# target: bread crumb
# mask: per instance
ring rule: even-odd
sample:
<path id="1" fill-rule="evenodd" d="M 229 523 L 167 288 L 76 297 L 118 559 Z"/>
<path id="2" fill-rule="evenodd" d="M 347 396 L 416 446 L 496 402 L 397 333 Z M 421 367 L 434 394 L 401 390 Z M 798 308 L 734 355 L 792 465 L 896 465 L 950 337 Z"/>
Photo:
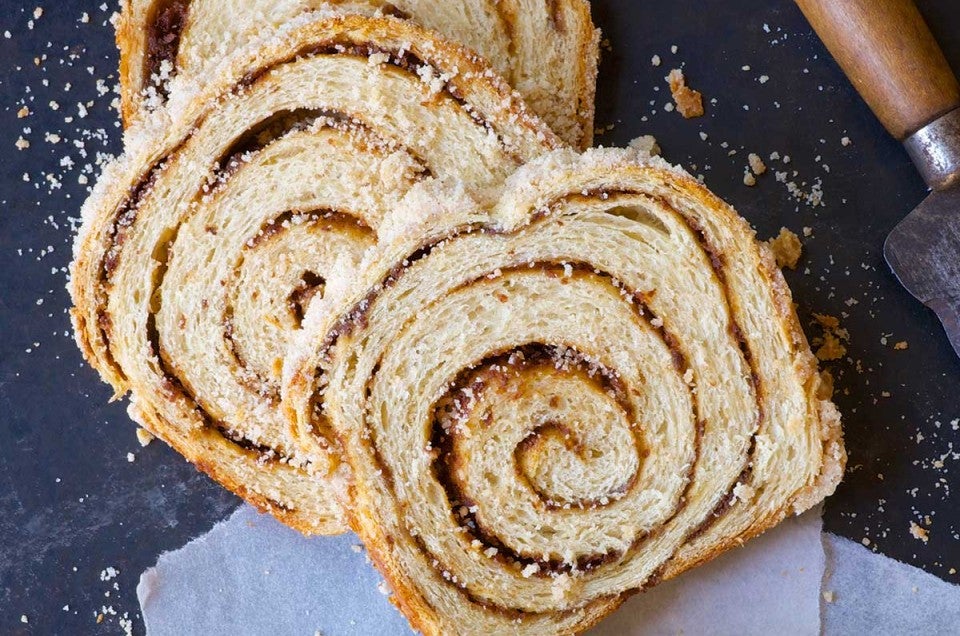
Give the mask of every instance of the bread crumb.
<path id="1" fill-rule="evenodd" d="M 916 539 L 921 541 L 926 544 L 929 540 L 929 534 L 928 530 L 924 528 L 912 521 L 911 521 L 909 530 L 911 535 Z"/>
<path id="2" fill-rule="evenodd" d="M 20 622 L 24 624 L 28 624 L 28 618 L 24 613 L 20 618 Z"/>
<path id="3" fill-rule="evenodd" d="M 21 119 L 26 117 L 30 115 L 30 111 L 28 107 L 24 106 L 18 110 L 17 113 L 17 117 Z"/>
<path id="4" fill-rule="evenodd" d="M 852 142 L 848 136 L 845 136 L 841 138 L 841 145 L 845 147 L 851 145 Z"/>
<path id="5" fill-rule="evenodd" d="M 832 591 L 823 591 L 822 594 L 823 598 L 826 603 L 833 603 L 835 599 L 835 593 Z"/>
<path id="6" fill-rule="evenodd" d="M 655 55 L 651 58 L 651 62 L 652 66 L 657 67 L 661 65 L 661 59 L 659 55 Z"/>
<path id="7" fill-rule="evenodd" d="M 655 137 L 651 135 L 642 135 L 635 138 L 628 143 L 628 148 L 638 151 L 643 154 L 647 154 L 651 156 L 659 156 L 661 153 L 661 149 L 659 146 Z"/>
<path id="8" fill-rule="evenodd" d="M 897 350 L 904 350 L 908 349 L 909 345 L 907 341 L 900 341 L 894 344 L 894 349 Z"/>
<path id="9" fill-rule="evenodd" d="M 145 447 L 151 443 L 154 439 L 154 435 L 145 429 L 137 427 L 136 431 L 136 435 L 137 439 L 141 446 L 141 447 Z"/>
<path id="10" fill-rule="evenodd" d="M 817 350 L 815 356 L 822 361 L 831 361 L 841 359 L 846 352 L 845 346 L 831 333 L 828 332 L 824 334 L 823 340 L 821 345 Z"/>
<path id="11" fill-rule="evenodd" d="M 755 186 L 757 182 L 755 176 L 749 170 L 745 170 L 743 178 L 743 184 L 749 187 Z"/>
<path id="12" fill-rule="evenodd" d="M 135 457 L 134 453 L 130 452 L 128 452 L 126 456 L 127 460 L 129 463 L 133 463 L 135 461 Z"/>
<path id="13" fill-rule="evenodd" d="M 819 346 L 815 354 L 820 361 L 831 361 L 841 359 L 846 353 L 846 348 L 843 342 L 849 342 L 849 332 L 845 329 L 840 327 L 839 320 L 833 316 L 814 313 L 813 317 L 823 330 L 823 338 L 815 338 L 813 342 Z"/>
<path id="14" fill-rule="evenodd" d="M 802 244 L 799 238 L 796 234 L 785 227 L 782 227 L 777 237 L 769 240 L 768 244 L 774 254 L 776 261 L 778 267 L 783 268 L 795 269 L 802 252 Z"/>
<path id="15" fill-rule="evenodd" d="M 682 69 L 675 68 L 671 70 L 666 79 L 669 84 L 672 96 L 676 104 L 677 110 L 686 119 L 702 116 L 704 112 L 701 93 L 688 87 Z"/>
<path id="16" fill-rule="evenodd" d="M 17 149 L 21 151 L 30 147 L 30 142 L 26 139 L 24 137 L 20 136 L 14 144 Z"/>
<path id="17" fill-rule="evenodd" d="M 754 174 L 758 176 L 763 174 L 766 172 L 767 168 L 760 156 L 754 153 L 750 153 L 748 156 L 749 167 Z"/>

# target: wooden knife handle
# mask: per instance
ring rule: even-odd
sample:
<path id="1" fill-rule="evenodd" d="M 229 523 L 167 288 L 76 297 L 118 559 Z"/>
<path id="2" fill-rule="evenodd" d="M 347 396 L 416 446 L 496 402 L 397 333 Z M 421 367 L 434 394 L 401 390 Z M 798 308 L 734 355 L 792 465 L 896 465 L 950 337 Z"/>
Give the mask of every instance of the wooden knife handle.
<path id="1" fill-rule="evenodd" d="M 956 77 L 912 0 L 795 0 L 800 8 L 861 95 L 889 132 L 900 141 L 927 124 L 960 105 L 960 91 Z"/>

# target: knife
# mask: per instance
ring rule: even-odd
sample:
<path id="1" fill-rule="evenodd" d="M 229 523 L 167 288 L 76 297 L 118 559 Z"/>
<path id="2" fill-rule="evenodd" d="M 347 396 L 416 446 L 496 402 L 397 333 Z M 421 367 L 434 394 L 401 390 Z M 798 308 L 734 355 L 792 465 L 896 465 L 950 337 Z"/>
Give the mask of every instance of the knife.
<path id="1" fill-rule="evenodd" d="M 797 4 L 858 91 L 890 134 L 901 141 L 932 192 L 891 231 L 884 244 L 884 255 L 891 269 L 905 288 L 939 316 L 955 352 L 960 356 L 960 90 L 957 79 L 912 0 L 796 0 Z"/>

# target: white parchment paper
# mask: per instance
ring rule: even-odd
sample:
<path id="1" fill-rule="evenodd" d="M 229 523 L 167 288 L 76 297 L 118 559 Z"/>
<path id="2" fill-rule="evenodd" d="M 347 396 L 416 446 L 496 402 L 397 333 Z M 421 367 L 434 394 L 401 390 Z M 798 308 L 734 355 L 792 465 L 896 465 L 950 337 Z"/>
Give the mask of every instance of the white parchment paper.
<path id="1" fill-rule="evenodd" d="M 144 572 L 137 590 L 149 636 L 269 634 L 275 636 L 297 635 L 410 634 L 407 623 L 377 588 L 382 579 L 356 548 L 360 543 L 353 535 L 307 539 L 245 506 L 209 532 L 179 550 L 162 555 L 155 567 Z M 678 634 L 747 635 L 751 634 L 814 635 L 820 632 L 820 588 L 823 577 L 824 560 L 819 513 L 815 512 L 787 521 L 761 537 L 715 561 L 629 600 L 621 609 L 589 633 L 593 636 Z"/>
<path id="2" fill-rule="evenodd" d="M 951 635 L 960 634 L 960 586 L 949 584 L 932 575 L 884 556 L 876 554 L 859 544 L 844 538 L 826 534 L 824 540 L 827 564 L 827 575 L 824 581 L 824 590 L 834 600 L 830 602 L 823 601 L 823 633 L 828 636 L 864 633 L 868 631 L 873 636 L 900 636 L 906 634 Z"/>
<path id="3" fill-rule="evenodd" d="M 137 592 L 149 636 L 182 636 L 190 634 L 244 636 L 314 635 L 319 630 L 324 636 L 390 634 L 411 634 L 406 621 L 377 588 L 382 579 L 358 549 L 359 540 L 353 535 L 307 539 L 268 516 L 262 515 L 245 505 L 206 534 L 175 551 L 161 555 L 156 566 L 142 573 Z"/>

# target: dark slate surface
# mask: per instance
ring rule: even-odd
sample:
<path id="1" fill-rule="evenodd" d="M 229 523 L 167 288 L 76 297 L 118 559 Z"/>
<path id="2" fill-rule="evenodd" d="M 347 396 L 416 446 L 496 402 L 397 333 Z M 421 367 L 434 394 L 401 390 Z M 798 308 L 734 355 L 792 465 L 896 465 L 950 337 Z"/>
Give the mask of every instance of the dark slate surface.
<path id="1" fill-rule="evenodd" d="M 960 369 L 935 318 L 900 289 L 883 263 L 880 248 L 884 236 L 924 195 L 924 188 L 899 145 L 885 135 L 790 2 L 786 0 L 640 3 L 629 0 L 595 0 L 595 17 L 607 37 L 598 98 L 598 127 L 613 125 L 597 142 L 622 145 L 638 134 L 655 134 L 669 159 L 689 167 L 754 224 L 761 236 L 771 236 L 782 226 L 813 229 L 798 271 L 787 273 L 810 338 L 821 332 L 809 322 L 811 311 L 836 315 L 851 334 L 847 359 L 833 363 L 851 458 L 846 481 L 825 508 L 827 528 L 956 583 L 960 564 L 960 509 L 952 489 L 960 434 L 950 422 L 960 417 Z M 113 89 L 116 61 L 108 12 L 91 0 L 26 1 L 0 0 L 0 446 L 0 633 L 121 633 L 124 613 L 140 633 L 135 587 L 140 574 L 161 552 L 178 547 L 223 518 L 239 503 L 159 443 L 140 449 L 121 403 L 108 404 L 109 391 L 83 363 L 69 336 L 64 285 L 72 230 L 87 187 L 81 176 L 95 176 L 97 153 L 119 151 L 119 136 L 111 93 L 99 94 L 96 80 Z M 708 100 L 706 117 L 688 121 L 662 108 L 670 99 L 663 77 L 678 64 Z M 960 68 L 960 15 L 953 0 L 926 0 L 920 4 L 955 68 Z M 791 156 L 790 165 L 766 160 L 771 169 L 753 189 L 741 184 L 748 151 L 766 158 L 774 151 Z M 821 179 L 824 206 L 815 208 L 794 199 L 772 173 L 784 170 L 805 191 Z M 929 515 L 929 544 L 910 537 L 910 521 L 922 522 Z M 43 3 L 43 15 L 29 26 L 36 3 Z M 21 134 L 31 145 L 20 152 L 14 145 Z M 33 114 L 21 120 L 16 113 L 25 103 Z M 893 350 L 899 340 L 909 342 L 908 350 Z M 83 118 L 77 103 L 89 104 Z M 656 53 L 663 65 L 650 65 Z"/>

